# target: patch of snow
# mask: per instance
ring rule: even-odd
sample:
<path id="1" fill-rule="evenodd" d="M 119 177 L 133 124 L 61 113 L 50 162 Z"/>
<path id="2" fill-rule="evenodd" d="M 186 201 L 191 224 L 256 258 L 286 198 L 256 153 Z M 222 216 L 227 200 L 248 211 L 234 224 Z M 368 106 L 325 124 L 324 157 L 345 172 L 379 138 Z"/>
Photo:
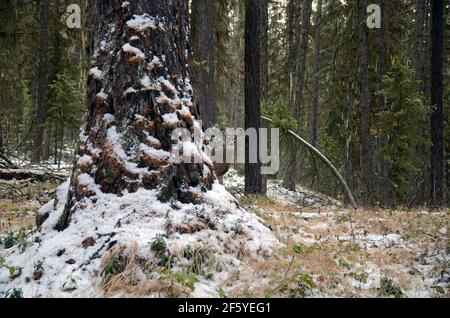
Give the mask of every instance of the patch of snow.
<path id="1" fill-rule="evenodd" d="M 89 71 L 89 75 L 93 77 L 94 79 L 98 80 L 102 80 L 103 78 L 103 72 L 99 69 L 97 68 L 99 67 L 95 67 L 93 68 Z"/>
<path id="2" fill-rule="evenodd" d="M 177 115 L 174 113 L 170 113 L 162 115 L 163 121 L 170 125 L 176 125 L 180 122 Z"/>
<path id="3" fill-rule="evenodd" d="M 146 154 L 154 158 L 162 159 L 166 159 L 170 158 L 171 154 L 170 153 L 166 151 L 153 148 L 143 144 L 140 145 L 140 150 Z"/>
<path id="4" fill-rule="evenodd" d="M 137 92 L 137 90 L 132 87 L 129 87 L 124 93 L 124 95 L 133 94 Z"/>
<path id="5" fill-rule="evenodd" d="M 162 65 L 161 61 L 157 56 L 153 56 L 152 61 L 149 63 L 148 68 L 151 71 L 156 68 L 159 67 L 163 66 Z"/>
<path id="6" fill-rule="evenodd" d="M 97 97 L 103 100 L 107 100 L 108 96 L 109 95 L 105 93 L 103 89 L 102 88 L 101 93 L 100 91 L 97 95 L 96 93 L 96 97 Z"/>
<path id="7" fill-rule="evenodd" d="M 106 125 L 112 124 L 115 120 L 115 116 L 111 114 L 108 113 L 103 116 L 103 120 Z"/>
<path id="8" fill-rule="evenodd" d="M 145 55 L 142 51 L 137 48 L 132 46 L 128 43 L 127 42 L 124 46 L 123 44 L 122 50 L 127 53 L 133 54 L 136 58 L 140 58 L 145 59 Z"/>
<path id="9" fill-rule="evenodd" d="M 133 18 L 126 23 L 129 28 L 134 30 L 138 32 L 140 32 L 144 31 L 148 29 L 164 29 L 164 27 L 163 23 L 154 17 L 151 16 L 147 14 L 142 14 L 144 15 L 134 15 Z"/>
<path id="10" fill-rule="evenodd" d="M 81 157 L 79 157 L 77 161 L 78 165 L 90 164 L 94 161 L 92 161 L 92 157 L 88 155 L 84 155 Z"/>

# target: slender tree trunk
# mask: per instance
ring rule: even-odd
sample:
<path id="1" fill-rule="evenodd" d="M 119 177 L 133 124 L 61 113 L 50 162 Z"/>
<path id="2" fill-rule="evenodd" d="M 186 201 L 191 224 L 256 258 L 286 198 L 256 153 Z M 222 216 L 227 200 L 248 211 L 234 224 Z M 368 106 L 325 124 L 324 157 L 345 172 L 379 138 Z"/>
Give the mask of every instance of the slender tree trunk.
<path id="1" fill-rule="evenodd" d="M 63 231 L 70 223 L 72 214 L 78 210 L 83 201 L 93 197 L 92 183 L 98 186 L 102 192 L 120 195 L 126 191 L 132 193 L 142 189 L 158 189 L 160 201 L 176 200 L 186 203 L 202 203 L 203 199 L 196 189 L 203 191 L 210 189 L 214 181 L 213 166 L 207 162 L 197 163 L 178 162 L 173 160 L 170 155 L 174 148 L 181 144 L 177 141 L 172 140 L 174 129 L 185 128 L 198 135 L 201 131 L 195 121 L 190 80 L 188 35 L 188 3 L 183 0 L 155 0 L 151 1 L 137 0 L 124 5 L 122 0 L 99 1 L 94 0 L 94 28 L 97 32 L 93 40 L 96 53 L 93 57 L 92 67 L 97 67 L 90 74 L 88 82 L 88 97 L 89 109 L 77 148 L 77 158 L 84 158 L 75 164 L 67 202 L 64 212 L 55 228 Z M 190 147 L 190 153 L 200 155 Z"/>
<path id="2" fill-rule="evenodd" d="M 261 43 L 260 41 L 261 47 L 261 100 L 264 104 L 268 102 L 268 97 L 270 89 L 269 84 L 269 42 L 268 44 L 269 36 L 269 0 L 261 0 Z"/>
<path id="3" fill-rule="evenodd" d="M 289 106 L 291 110 L 293 108 L 294 100 L 295 82 L 294 84 L 295 69 L 297 53 L 297 47 L 299 27 L 299 15 L 300 7 L 296 0 L 289 0 L 287 7 L 287 14 L 288 20 L 287 24 L 288 42 L 288 60 L 289 90 Z"/>
<path id="4" fill-rule="evenodd" d="M 431 117 L 431 139 L 432 143 L 431 160 L 431 198 L 434 204 L 439 205 L 443 204 L 443 177 L 444 173 L 443 156 L 444 156 L 443 147 L 444 138 L 443 137 L 443 49 L 444 41 L 443 32 L 444 22 L 443 18 L 444 14 L 444 0 L 433 0 L 432 5 L 431 46 L 432 50 L 431 63 L 431 103 L 434 107 Z"/>
<path id="5" fill-rule="evenodd" d="M 373 151 L 371 135 L 370 135 L 372 111 L 370 96 L 369 78 L 368 74 L 369 70 L 369 58 L 367 34 L 367 28 L 365 24 L 366 18 L 367 0 L 361 0 L 359 1 L 360 31 L 360 66 L 361 88 L 361 103 L 362 107 L 361 112 L 361 156 L 362 178 L 364 189 L 364 204 L 373 205 L 374 199 L 373 166 Z"/>
<path id="6" fill-rule="evenodd" d="M 214 51 L 215 43 L 214 3 L 210 0 L 192 0 L 191 39 L 193 52 L 194 89 L 196 93 L 196 99 L 195 103 L 200 113 L 200 117 L 203 122 L 203 127 L 208 128 L 213 126 L 217 123 L 216 106 L 215 61 L 214 57 L 215 53 Z"/>
<path id="7" fill-rule="evenodd" d="M 45 129 L 45 125 L 47 109 L 47 73 L 48 65 L 47 61 L 48 43 L 49 1 L 47 0 L 40 0 L 40 23 L 38 65 L 38 70 L 36 80 L 38 82 L 37 89 L 37 96 L 35 114 L 35 126 L 36 130 L 31 160 L 35 163 L 40 161 L 42 156 Z"/>
<path id="8" fill-rule="evenodd" d="M 305 81 L 306 65 L 309 32 L 312 7 L 312 0 L 305 0 L 303 4 L 302 13 L 302 29 L 300 39 L 300 44 L 298 58 L 296 63 L 295 86 L 295 90 L 292 107 L 291 109 L 293 118 L 300 124 L 300 117 L 303 100 L 303 93 Z M 300 154 L 297 148 L 292 144 L 288 152 L 288 162 L 283 183 L 286 188 L 294 190 L 300 174 L 299 159 Z"/>
<path id="9" fill-rule="evenodd" d="M 417 80 L 419 81 L 418 88 L 424 96 L 428 95 L 425 67 L 426 63 L 425 44 L 427 4 L 427 0 L 416 0 L 416 25 L 415 36 L 414 65 Z M 429 161 L 428 159 L 430 155 L 428 147 L 422 147 L 416 146 L 414 150 L 421 156 L 421 165 L 418 167 L 421 171 L 419 178 L 420 179 L 412 182 L 421 183 L 420 189 L 415 190 L 418 192 L 416 202 L 421 203 L 425 203 L 430 191 L 429 180 Z M 428 139 L 429 131 L 428 126 L 422 122 L 418 122 L 416 126 L 417 134 L 421 135 L 424 139 Z"/>
<path id="10" fill-rule="evenodd" d="M 270 82 L 269 81 L 269 0 L 261 0 L 261 26 L 260 30 L 261 36 L 261 87 L 261 102 L 265 105 L 267 105 L 269 101 Z M 266 195 L 267 191 L 267 176 L 263 174 L 262 179 L 262 194 Z M 268 139 L 267 141 L 269 145 L 271 141 L 271 135 L 268 134 Z M 263 128 L 268 128 L 268 125 L 263 124 Z"/>
<path id="11" fill-rule="evenodd" d="M 416 0 L 416 27 L 415 42 L 414 63 L 416 74 L 416 79 L 420 81 L 419 88 L 421 92 L 425 94 L 425 82 L 424 59 L 424 43 L 426 11 L 426 0 Z"/>
<path id="12" fill-rule="evenodd" d="M 380 91 L 384 89 L 384 84 L 383 79 L 385 74 L 386 62 L 386 52 L 387 48 L 386 43 L 387 19 L 387 5 L 386 0 L 380 0 L 381 16 L 381 25 L 379 43 L 379 67 L 378 71 L 379 79 Z M 379 173 L 378 188 L 381 193 L 382 201 L 385 206 L 390 206 L 390 185 L 387 174 L 388 168 L 388 163 L 382 156 L 380 153 L 378 160 Z M 388 143 L 387 137 L 379 137 L 377 141 L 379 150 L 381 151 L 384 150 Z M 378 112 L 383 112 L 386 108 L 386 98 L 382 94 L 379 98 L 379 103 Z"/>
<path id="13" fill-rule="evenodd" d="M 310 22 L 312 10 L 312 0 L 305 0 L 303 5 L 302 16 L 302 29 L 301 33 L 299 53 L 298 58 L 296 65 L 296 78 L 295 99 L 293 107 L 293 118 L 300 122 L 301 109 L 303 105 L 303 95 L 306 73 L 306 63 L 308 47 L 308 42 L 310 26 Z"/>
<path id="14" fill-rule="evenodd" d="M 261 81 L 260 76 L 261 61 L 260 32 L 260 6 L 261 0 L 246 0 L 245 5 L 245 129 L 256 129 L 259 142 L 260 114 L 260 85 Z M 248 194 L 263 194 L 263 185 L 261 171 L 261 166 L 259 162 L 259 146 L 251 147 L 248 137 L 246 143 L 245 185 L 245 192 Z M 249 160 L 252 157 L 250 151 L 256 149 L 257 153 L 258 163 L 250 163 Z"/>
<path id="15" fill-rule="evenodd" d="M 318 0 L 317 7 L 316 19 L 315 24 L 315 41 L 313 57 L 313 67 L 312 90 L 312 110 L 311 114 L 310 137 L 310 143 L 315 147 L 317 143 L 318 108 L 319 106 L 319 83 L 320 61 L 321 39 L 322 0 Z"/>

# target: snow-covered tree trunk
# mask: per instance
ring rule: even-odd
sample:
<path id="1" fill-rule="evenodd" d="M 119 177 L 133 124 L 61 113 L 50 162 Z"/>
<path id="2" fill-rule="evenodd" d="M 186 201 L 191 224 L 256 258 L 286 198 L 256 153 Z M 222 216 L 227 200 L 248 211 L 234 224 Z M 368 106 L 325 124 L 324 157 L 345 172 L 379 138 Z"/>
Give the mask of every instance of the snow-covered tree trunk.
<path id="1" fill-rule="evenodd" d="M 70 196 L 63 216 L 58 225 L 60 231 L 70 223 L 70 216 L 80 200 L 96 194 L 89 189 L 92 183 L 98 184 L 102 192 L 120 195 L 125 191 L 134 192 L 141 188 L 150 189 L 160 189 L 159 198 L 164 201 L 175 199 L 185 202 L 201 203 L 201 198 L 189 188 L 198 186 L 204 191 L 209 190 L 214 179 L 213 170 L 207 163 L 191 164 L 187 163 L 175 164 L 170 158 L 173 145 L 172 132 L 177 128 L 187 128 L 193 134 L 202 127 L 196 127 L 188 62 L 188 5 L 186 1 L 133 1 L 128 4 L 121 1 L 112 1 L 112 5 L 105 5 L 103 1 L 96 1 L 98 38 L 92 68 L 89 74 L 88 90 L 89 111 L 77 150 L 77 161 L 71 183 Z"/>

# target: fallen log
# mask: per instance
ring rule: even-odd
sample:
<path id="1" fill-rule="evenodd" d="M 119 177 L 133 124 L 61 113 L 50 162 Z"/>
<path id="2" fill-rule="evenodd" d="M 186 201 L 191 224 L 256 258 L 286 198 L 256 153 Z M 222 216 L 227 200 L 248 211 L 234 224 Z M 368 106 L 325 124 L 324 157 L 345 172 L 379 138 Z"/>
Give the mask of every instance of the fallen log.
<path id="1" fill-rule="evenodd" d="M 62 174 L 50 173 L 46 171 L 33 170 L 21 169 L 0 169 L 0 180 L 5 180 L 9 181 L 14 180 L 19 181 L 32 179 L 31 180 L 41 181 L 54 180 L 59 180 L 63 181 L 68 177 Z"/>

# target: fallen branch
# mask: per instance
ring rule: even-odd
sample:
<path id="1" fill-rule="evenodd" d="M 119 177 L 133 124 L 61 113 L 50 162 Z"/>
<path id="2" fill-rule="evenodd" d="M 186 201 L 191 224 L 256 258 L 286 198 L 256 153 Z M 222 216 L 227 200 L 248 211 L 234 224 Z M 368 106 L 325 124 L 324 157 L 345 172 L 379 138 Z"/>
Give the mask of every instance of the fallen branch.
<path id="1" fill-rule="evenodd" d="M 18 167 L 13 163 L 4 155 L 1 152 L 0 155 L 0 159 L 4 162 L 0 162 L 0 165 L 5 168 L 17 169 Z"/>
<path id="2" fill-rule="evenodd" d="M 33 170 L 19 169 L 0 169 L 0 180 L 9 180 L 7 181 L 14 180 L 19 181 L 32 179 L 33 180 L 41 181 L 54 180 L 59 180 L 64 181 L 67 177 L 61 174 L 57 174 L 51 173 L 44 171 Z"/>
<path id="3" fill-rule="evenodd" d="M 303 139 L 291 130 L 286 131 L 303 145 L 309 149 L 313 153 L 318 156 L 319 159 L 328 166 L 344 188 L 347 195 L 354 209 L 357 209 L 357 205 L 353 195 L 350 189 L 345 180 L 339 172 L 329 160 L 317 149 L 305 140 Z M 267 121 L 273 124 L 273 120 L 265 116 L 261 116 L 262 119 Z"/>

